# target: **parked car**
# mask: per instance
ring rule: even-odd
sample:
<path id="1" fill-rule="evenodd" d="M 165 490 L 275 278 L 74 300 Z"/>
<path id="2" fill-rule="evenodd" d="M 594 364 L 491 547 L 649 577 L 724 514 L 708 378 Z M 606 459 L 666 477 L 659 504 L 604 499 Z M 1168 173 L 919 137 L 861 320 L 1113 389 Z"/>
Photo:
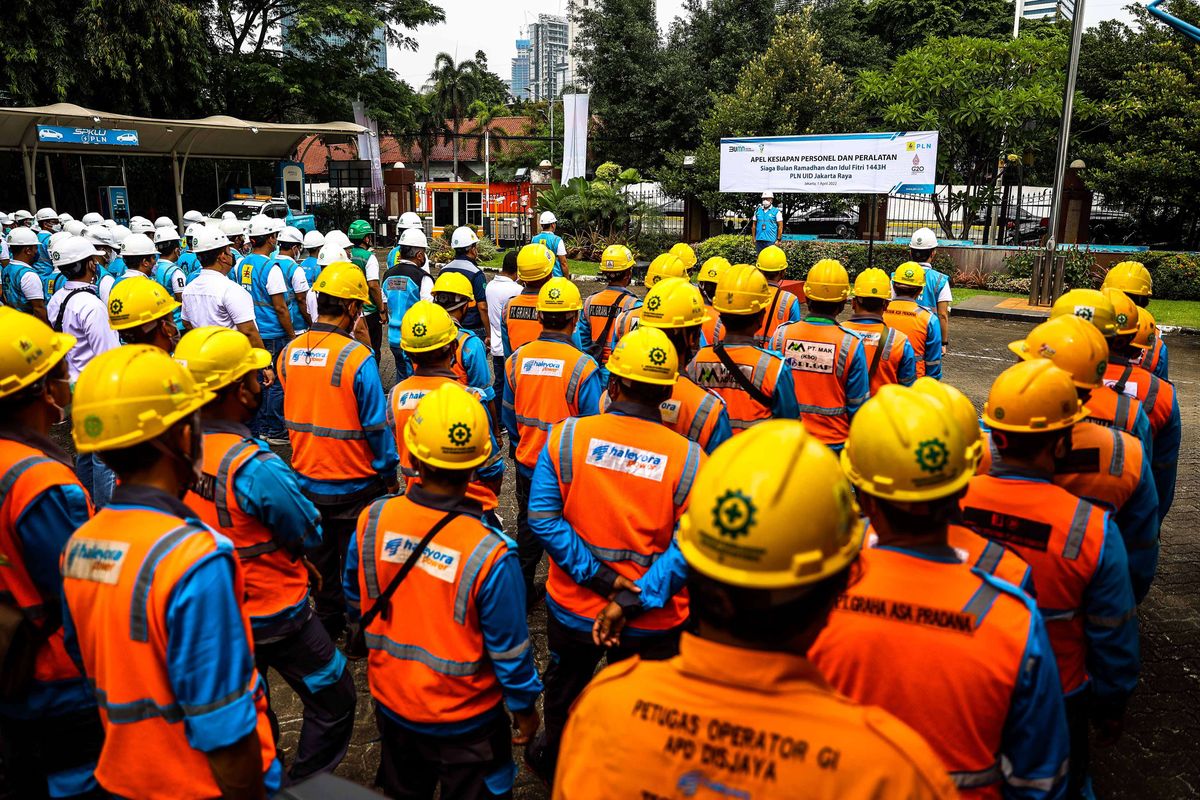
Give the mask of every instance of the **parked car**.
<path id="1" fill-rule="evenodd" d="M 817 207 L 794 213 L 784 224 L 784 235 L 814 235 L 822 238 L 859 239 L 859 214 L 857 209 L 838 210 L 830 207 Z"/>
<path id="2" fill-rule="evenodd" d="M 1027 208 L 1013 205 L 1003 208 L 999 205 L 992 205 L 989 210 L 993 216 L 992 223 L 1003 222 L 1003 228 L 998 243 L 1008 245 L 1025 245 L 1037 243 L 1048 230 L 1049 222 L 1047 218 Z M 978 211 L 972 221 L 973 226 L 982 226 L 988 224 L 989 208 L 985 206 Z"/>
<path id="3" fill-rule="evenodd" d="M 316 230 L 315 219 L 312 214 L 297 214 L 289 207 L 282 196 L 268 199 L 254 198 L 235 199 L 222 204 L 208 215 L 210 219 L 219 221 L 225 212 L 232 212 L 238 220 L 247 221 L 256 214 L 263 214 L 270 217 L 284 220 L 286 225 L 295 227 L 303 232 Z"/>

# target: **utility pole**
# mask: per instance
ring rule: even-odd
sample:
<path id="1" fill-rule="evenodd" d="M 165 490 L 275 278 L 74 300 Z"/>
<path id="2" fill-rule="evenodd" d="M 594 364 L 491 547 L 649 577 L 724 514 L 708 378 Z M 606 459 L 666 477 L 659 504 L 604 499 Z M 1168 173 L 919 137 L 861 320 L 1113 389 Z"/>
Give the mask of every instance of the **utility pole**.
<path id="1" fill-rule="evenodd" d="M 1071 37 L 1061 123 L 1057 147 L 1048 235 L 1046 245 L 1048 255 L 1053 255 L 1057 247 L 1057 235 L 1062 209 L 1062 194 L 1064 188 L 1073 105 L 1082 38 L 1085 0 L 1076 0 L 1071 32 Z"/>

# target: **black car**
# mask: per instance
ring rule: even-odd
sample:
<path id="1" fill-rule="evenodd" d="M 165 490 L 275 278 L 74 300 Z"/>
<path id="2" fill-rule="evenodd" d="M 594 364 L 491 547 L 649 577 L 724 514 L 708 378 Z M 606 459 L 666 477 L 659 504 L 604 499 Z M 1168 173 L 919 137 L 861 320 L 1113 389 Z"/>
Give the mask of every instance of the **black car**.
<path id="1" fill-rule="evenodd" d="M 784 235 L 814 235 L 822 238 L 859 239 L 859 214 L 857 209 L 838 210 L 830 207 L 818 207 L 794 213 L 784 224 Z"/>
<path id="2" fill-rule="evenodd" d="M 1005 217 L 999 243 L 1009 245 L 1022 245 L 1036 243 L 1044 236 L 1048 229 L 1048 219 L 1037 213 L 1026 208 L 1009 205 L 1004 211 Z M 989 209 L 983 206 L 976 214 L 972 221 L 973 226 L 983 226 L 988 224 Z M 993 205 L 989 211 L 993 215 L 992 224 L 1000 223 L 1002 208 L 998 205 Z"/>

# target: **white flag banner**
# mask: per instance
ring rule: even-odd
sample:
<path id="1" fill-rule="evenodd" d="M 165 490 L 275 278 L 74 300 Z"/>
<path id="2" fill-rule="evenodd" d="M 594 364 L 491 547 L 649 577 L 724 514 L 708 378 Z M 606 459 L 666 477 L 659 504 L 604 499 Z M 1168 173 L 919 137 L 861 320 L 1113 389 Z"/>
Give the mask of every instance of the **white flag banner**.
<path id="1" fill-rule="evenodd" d="M 586 177 L 587 135 L 589 116 L 589 94 L 564 94 L 562 98 L 563 102 L 564 130 L 564 149 L 561 182 L 565 184 L 574 177 Z"/>
<path id="2" fill-rule="evenodd" d="M 375 197 L 382 198 L 384 188 L 381 163 L 380 143 L 378 133 L 377 123 L 367 116 L 365 105 L 360 101 L 353 101 L 352 108 L 356 123 L 368 129 L 369 133 L 360 134 L 357 138 L 359 158 L 371 162 L 371 170 L 372 190 Z"/>

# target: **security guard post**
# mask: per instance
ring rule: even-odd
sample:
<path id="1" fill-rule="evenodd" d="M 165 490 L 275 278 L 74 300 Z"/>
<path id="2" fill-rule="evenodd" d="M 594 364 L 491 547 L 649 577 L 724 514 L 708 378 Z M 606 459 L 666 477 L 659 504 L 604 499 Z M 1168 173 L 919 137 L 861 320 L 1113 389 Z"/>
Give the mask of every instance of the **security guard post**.
<path id="1" fill-rule="evenodd" d="M 684 278 L 669 278 L 661 281 L 647 294 L 641 316 L 641 325 L 662 330 L 675 348 L 681 368 L 689 364 L 700 346 L 701 326 L 705 318 L 702 298 L 698 289 Z M 700 445 L 709 454 L 732 436 L 731 423 L 723 401 L 719 395 L 699 386 L 681 369 L 670 396 L 659 405 L 662 422 L 668 427 Z"/>
<path id="2" fill-rule="evenodd" d="M 570 268 L 566 258 L 566 251 L 565 244 L 562 238 L 556 234 L 557 219 L 553 211 L 543 211 L 539 217 L 539 223 L 542 231 L 531 238 L 531 244 L 541 244 L 551 253 L 554 259 L 553 276 L 571 278 Z"/>
<path id="3" fill-rule="evenodd" d="M 381 757 L 376 783 L 391 797 L 432 797 L 437 786 L 446 800 L 510 796 L 517 770 L 512 760 L 512 744 L 527 744 L 540 725 L 535 703 L 541 690 L 522 601 L 522 576 L 509 539 L 480 520 L 481 506 L 467 496 L 474 469 L 487 462 L 492 450 L 486 408 L 463 388 L 448 381 L 424 396 L 405 425 L 404 436 L 420 480 L 403 496 L 378 499 L 359 517 L 345 574 L 346 595 L 356 618 L 361 608 L 361 624 L 369 654 L 367 673 L 381 739 Z"/>
<path id="4" fill-rule="evenodd" d="M 82 672 L 64 648 L 59 557 L 71 533 L 90 518 L 93 510 L 87 493 L 72 470 L 71 457 L 50 440 L 51 427 L 62 419 L 71 400 L 65 356 L 75 343 L 73 336 L 57 333 L 31 315 L 0 307 L 0 325 L 12 346 L 0 348 L 0 594 L 6 615 L 19 614 L 28 637 L 8 645 L 0 687 L 0 743 L 8 787 L 14 797 L 29 798 L 87 796 L 98 788 L 93 774 L 103 737 L 95 701 Z"/>
<path id="5" fill-rule="evenodd" d="M 375 360 L 379 360 L 384 326 L 389 325 L 388 310 L 382 296 L 381 285 L 381 271 L 373 248 L 375 236 L 370 223 L 365 220 L 359 219 L 352 222 L 347 232 L 351 245 L 348 252 L 351 261 L 363 272 L 368 289 L 369 299 L 363 310 L 363 314 Z"/>
<path id="6" fill-rule="evenodd" d="M 241 288 L 238 281 L 229 277 L 230 270 L 235 266 L 236 257 L 229 238 L 221 231 L 206 227 L 198 236 L 193 248 L 201 265 L 201 273 L 184 289 L 182 316 L 185 328 L 219 326 L 238 330 L 247 336 L 253 346 L 266 349 L 256 323 L 254 302 L 249 292 Z"/>
<path id="7" fill-rule="evenodd" d="M 179 330 L 175 325 L 172 313 L 178 305 L 165 290 L 154 281 L 142 280 L 127 280 L 114 286 L 107 305 L 109 325 L 124 344 L 142 344 L 155 347 L 169 354 L 173 352 L 180 337 Z"/>
<path id="8" fill-rule="evenodd" d="M 242 333 L 219 327 L 196 328 L 183 336 L 174 354 L 201 387 L 217 395 L 201 412 L 204 444 L 201 475 L 183 501 L 210 527 L 229 537 L 240 563 L 245 592 L 243 606 L 250 620 L 256 667 L 262 676 L 272 667 L 300 697 L 305 713 L 295 758 L 287 777 L 292 781 L 335 768 L 346 752 L 354 721 L 355 689 L 343 655 L 309 608 L 309 570 L 303 552 L 318 545 L 321 538 L 320 514 L 301 491 L 294 471 L 263 442 L 252 437 L 248 425 L 263 397 L 256 373 L 270 363 L 270 353 L 252 346 Z M 269 711 L 275 743 L 279 741 L 278 723 L 273 710 Z"/>
<path id="9" fill-rule="evenodd" d="M 1010 366 L 993 383 L 982 415 L 1000 458 L 989 475 L 975 475 L 960 503 L 962 522 L 980 534 L 1014 549 L 1032 568 L 1038 607 L 1042 612 L 1058 664 L 1071 738 L 1069 797 L 1078 797 L 1087 785 L 1089 721 L 1100 729 L 1100 740 L 1112 742 L 1120 736 L 1127 702 L 1140 674 L 1137 617 L 1124 544 L 1108 512 L 1052 483 L 1056 459 L 1067 455 L 1071 427 L 1086 416 L 1069 373 L 1040 358 Z"/>
<path id="10" fill-rule="evenodd" d="M 608 395 L 612 403 L 604 415 L 569 418 L 553 427 L 538 457 L 529 500 L 530 526 L 551 557 L 547 589 L 547 636 L 552 659 L 546 673 L 545 732 L 526 753 L 532 770 L 547 780 L 554 775 L 559 743 L 570 707 L 593 676 L 597 663 L 607 655 L 610 664 L 633 655 L 661 659 L 677 654 L 680 631 L 687 619 L 687 596 L 679 593 L 648 609 L 639 602 L 639 581 L 671 546 L 673 531 L 688 502 L 696 474 L 706 457 L 699 445 L 662 425 L 659 405 L 669 397 L 678 375 L 678 358 L 668 337 L 656 328 L 640 327 L 620 340 L 610 359 Z M 591 637 L 593 619 L 616 595 L 628 622 L 621 644 L 611 647 L 598 646 Z"/>
<path id="11" fill-rule="evenodd" d="M 65 603 L 64 632 L 67 649 L 77 657 L 93 684 L 106 736 L 95 775 L 104 790 L 121 797 L 261 798 L 279 788 L 282 773 L 268 721 L 264 681 L 255 668 L 249 622 L 240 604 L 244 589 L 231 540 L 207 527 L 179 498 L 196 480 L 202 449 L 198 410 L 214 398 L 181 365 L 157 348 L 130 344 L 99 355 L 83 370 L 74 392 L 73 437 L 79 453 L 99 452 L 120 479 L 111 504 L 78 529 L 67 543 L 61 558 Z"/>
<path id="12" fill-rule="evenodd" d="M 293 449 L 292 462 L 303 492 L 321 511 L 323 534 L 321 544 L 308 552 L 322 579 L 313 595 L 317 615 L 334 641 L 346 627 L 341 577 L 349 541 L 359 512 L 381 494 L 398 492 L 396 444 L 386 426 L 386 400 L 375 359 L 371 357 L 370 349 L 353 338 L 351 329 L 369 298 L 365 275 L 355 263 L 337 262 L 323 269 L 313 289 L 317 292 L 318 318 L 311 328 L 288 344 L 278 357 L 278 376 L 284 387 L 284 416 Z"/>
<path id="13" fill-rule="evenodd" d="M 563 738 L 553 796 L 562 800 L 714 794 L 770 800 L 808 796 L 891 800 L 956 797 L 955 789 L 935 755 L 917 733 L 882 709 L 861 707 L 834 691 L 805 656 L 853 574 L 863 537 L 850 489 L 832 453 L 795 421 L 768 421 L 724 445 L 698 473 L 688 509 L 680 521 L 679 546 L 687 562 L 689 607 L 696 632 L 683 634 L 678 657 L 663 661 L 629 658 L 609 667 L 589 682 L 573 708 Z M 702 752 L 724 753 L 724 767 L 697 768 Z"/>
<path id="14" fill-rule="evenodd" d="M 641 305 L 642 300 L 629 289 L 635 260 L 632 252 L 625 245 L 610 245 L 602 252 L 599 269 L 606 282 L 606 287 L 594 293 L 585 300 L 578 326 L 578 332 L 583 351 L 593 357 L 601 367 L 601 383 L 607 385 L 607 376 L 603 367 L 610 352 L 610 339 L 617 317 L 624 312 Z"/>
<path id="15" fill-rule="evenodd" d="M 45 306 L 47 297 L 42 279 L 35 266 L 39 244 L 38 236 L 27 227 L 16 227 L 9 232 L 7 242 L 9 249 L 10 259 L 3 269 L 3 288 L 5 304 L 17 310 L 34 315 L 44 322 L 48 322 Z"/>
<path id="16" fill-rule="evenodd" d="M 941 343 L 943 351 L 948 347 L 948 326 L 952 296 L 949 277 L 931 266 L 939 243 L 933 230 L 924 226 L 916 230 L 910 240 L 909 250 L 910 260 L 920 265 L 924 271 L 923 289 L 917 299 L 918 305 L 935 313 L 938 318 L 941 335 Z"/>
<path id="17" fill-rule="evenodd" d="M 712 306 L 719 277 L 732 266 L 727 259 L 718 256 L 707 259 L 702 266 L 697 276 L 697 285 L 704 299 L 706 317 L 702 327 L 703 345 L 710 345 L 720 341 L 724 334 L 720 321 L 719 312 Z"/>
<path id="18" fill-rule="evenodd" d="M 453 371 L 460 383 L 475 390 L 485 404 L 491 405 L 495 398 L 493 385 L 489 369 L 489 360 L 486 347 L 481 339 L 469 328 L 461 327 L 473 295 L 473 289 L 469 280 L 459 272 L 443 271 L 433 285 L 434 302 L 447 311 L 456 325 L 455 347 L 451 364 Z"/>
<path id="19" fill-rule="evenodd" d="M 713 296 L 713 307 L 720 315 L 719 324 L 725 333 L 720 340 L 701 348 L 686 369 L 687 376 L 699 386 L 720 396 L 725 404 L 732 431 L 736 435 L 767 419 L 797 419 L 799 415 L 791 371 L 779 354 L 760 347 L 754 334 L 759 328 L 770 298 L 769 285 L 760 271 L 750 265 L 738 264 L 724 271 L 718 279 Z"/>
<path id="20" fill-rule="evenodd" d="M 401 321 L 409 309 L 421 300 L 433 300 L 433 282 L 426 269 L 428 243 L 425 233 L 417 227 L 404 230 L 401 234 L 395 259 L 382 277 L 381 287 L 389 311 L 388 342 L 395 364 L 396 382 L 402 381 L 412 374 L 412 367 L 402 347 Z"/>
<path id="21" fill-rule="evenodd" d="M 1113 288 L 1123 291 L 1137 306 L 1147 310 L 1153 293 L 1153 280 L 1151 274 L 1141 262 L 1125 261 L 1117 264 L 1106 273 L 1103 283 L 1103 288 Z M 1140 365 L 1160 379 L 1169 380 L 1169 361 L 1167 345 L 1158 331 L 1152 346 L 1148 348 Z"/>
<path id="22" fill-rule="evenodd" d="M 1148 592 L 1156 571 L 1159 549 L 1158 497 L 1150 465 L 1137 438 L 1130 434 L 1103 424 L 1084 419 L 1072 426 L 1068 454 L 1056 460 L 1053 482 L 1075 495 L 1104 506 L 1111 512 L 1125 544 L 1135 600 L 1140 603 Z M 1023 360 L 1046 358 L 1070 374 L 1080 400 L 1086 405 L 1101 382 L 1107 363 L 1108 349 L 1105 341 L 1095 327 L 1075 316 L 1062 316 L 1039 325 L 1025 339 L 1010 343 L 1009 348 Z"/>
<path id="23" fill-rule="evenodd" d="M 481 342 L 490 339 L 490 322 L 486 297 L 487 278 L 477 262 L 479 257 L 478 246 L 479 239 L 472 228 L 464 226 L 455 229 L 452 235 L 451 244 L 456 257 L 441 268 L 440 274 L 459 273 L 468 280 L 472 288 L 473 303 L 468 304 L 460 326 L 474 333 Z"/>
<path id="24" fill-rule="evenodd" d="M 792 373 L 793 384 L 801 421 L 819 439 L 839 451 L 847 436 L 852 418 L 870 393 L 868 369 L 863 342 L 857 334 L 840 325 L 836 318 L 844 309 L 850 291 L 848 275 L 841 263 L 832 259 L 823 259 L 812 267 L 804 284 L 809 315 L 802 321 L 780 326 L 771 340 L 770 349 L 781 354 Z"/>
<path id="25" fill-rule="evenodd" d="M 158 253 L 158 257 L 151 276 L 178 301 L 182 302 L 182 294 L 187 283 L 186 274 L 176 263 L 181 247 L 181 242 L 178 232 L 172 227 L 155 228 L 153 242 Z M 175 322 L 182 332 L 182 319 L 178 309 L 175 313 Z"/>
<path id="26" fill-rule="evenodd" d="M 678 257 L 670 253 L 664 253 L 654 258 L 648 266 L 644 284 L 649 291 L 660 281 L 667 278 L 687 278 L 687 268 Z M 608 350 L 610 354 L 620 339 L 637 327 L 640 321 L 642 306 L 639 304 L 618 314 L 608 339 Z"/>
<path id="27" fill-rule="evenodd" d="M 920 305 L 918 300 L 925 285 L 924 268 L 914 262 L 905 262 L 897 267 L 892 276 L 892 286 L 895 297 L 888 305 L 882 316 L 884 323 L 907 337 L 914 351 L 917 375 L 942 379 L 942 337 L 940 320 L 934 312 Z"/>
<path id="28" fill-rule="evenodd" d="M 506 360 L 518 348 L 537 339 L 542 332 L 537 306 L 538 296 L 541 288 L 553 275 L 554 256 L 541 244 L 529 244 L 523 246 L 518 253 L 517 260 L 518 280 L 524 287 L 522 292 L 509 300 L 504 310 L 501 337 L 503 354 Z"/>
<path id="29" fill-rule="evenodd" d="M 932 746 L 965 798 L 1059 798 L 1066 777 L 1069 737 L 1057 667 L 1041 613 L 1026 593 L 977 569 L 950 543 L 949 526 L 975 468 L 955 422 L 942 404 L 912 389 L 887 384 L 860 408 L 841 456 L 842 466 L 872 527 L 874 543 L 861 551 L 862 575 L 839 598 L 829 622 L 808 655 L 835 688 L 861 704 L 882 707 L 912 727 Z"/>
<path id="30" fill-rule="evenodd" d="M 760 329 L 755 333 L 761 345 L 766 346 L 771 340 L 778 328 L 802 320 L 802 304 L 800 299 L 791 292 L 780 288 L 780 281 L 783 277 L 788 266 L 786 254 L 779 246 L 773 245 L 764 249 L 758 254 L 756 265 L 767 279 L 771 289 L 771 296 Z"/>
<path id="31" fill-rule="evenodd" d="M 506 361 L 504 394 L 501 414 L 516 464 L 517 534 L 518 553 L 525 582 L 527 604 L 531 607 L 541 598 L 534 585 L 535 572 L 544 552 L 540 539 L 535 537 L 530 526 L 529 505 L 533 472 L 552 426 L 568 418 L 598 414 L 601 393 L 596 362 L 577 348 L 572 339 L 583 303 L 578 288 L 567 278 L 551 278 L 538 290 L 537 307 L 542 332 L 538 338 L 518 348 Z"/>
<path id="32" fill-rule="evenodd" d="M 862 271 L 856 278 L 852 303 L 853 315 L 844 324 L 846 328 L 860 334 L 863 341 L 872 395 L 882 386 L 888 384 L 912 385 L 917 378 L 915 353 L 905 334 L 889 326 L 883 319 L 883 313 L 888 304 L 891 292 L 891 281 L 882 269 L 870 268 Z"/>

